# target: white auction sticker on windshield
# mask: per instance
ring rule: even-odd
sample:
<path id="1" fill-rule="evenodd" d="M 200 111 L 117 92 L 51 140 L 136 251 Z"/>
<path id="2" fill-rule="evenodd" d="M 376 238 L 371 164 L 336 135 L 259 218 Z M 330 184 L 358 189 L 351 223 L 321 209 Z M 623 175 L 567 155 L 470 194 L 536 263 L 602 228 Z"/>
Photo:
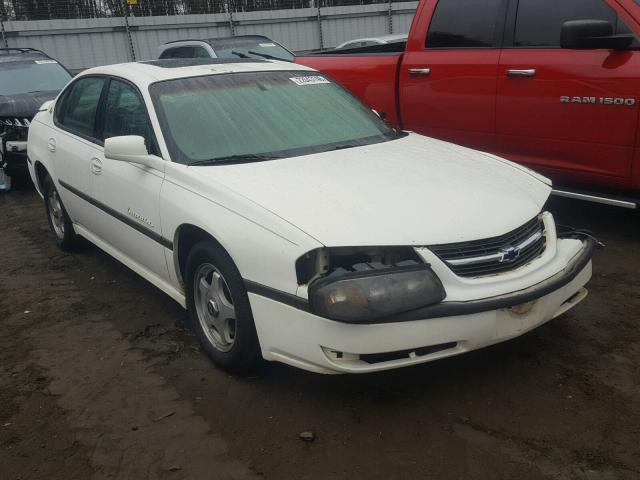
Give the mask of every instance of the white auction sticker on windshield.
<path id="1" fill-rule="evenodd" d="M 35 63 L 38 64 L 54 64 L 59 63 L 55 60 L 35 60 Z"/>
<path id="2" fill-rule="evenodd" d="M 262 47 L 268 48 L 269 47 L 275 47 L 277 46 L 273 43 L 259 43 L 259 46 Z"/>
<path id="3" fill-rule="evenodd" d="M 294 77 L 289 79 L 300 86 L 312 85 L 321 84 L 328 84 L 332 82 L 321 76 L 303 76 L 299 77 Z"/>

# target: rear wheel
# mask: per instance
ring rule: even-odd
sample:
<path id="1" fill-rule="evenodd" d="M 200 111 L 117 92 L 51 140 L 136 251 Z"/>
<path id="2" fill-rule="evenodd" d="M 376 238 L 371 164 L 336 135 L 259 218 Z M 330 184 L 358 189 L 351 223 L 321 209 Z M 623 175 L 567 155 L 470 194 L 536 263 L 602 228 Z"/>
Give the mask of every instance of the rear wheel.
<path id="1" fill-rule="evenodd" d="M 249 371 L 257 365 L 261 358 L 259 345 L 248 296 L 241 276 L 232 260 L 224 250 L 211 242 L 203 241 L 194 246 L 187 258 L 185 281 L 187 288 L 187 301 L 190 323 L 204 350 L 216 365 L 232 373 L 241 373 Z"/>
<path id="2" fill-rule="evenodd" d="M 57 190 L 50 177 L 47 176 L 44 182 L 44 188 L 45 206 L 49 225 L 58 245 L 62 250 L 67 251 L 73 250 L 77 242 L 78 238 Z"/>

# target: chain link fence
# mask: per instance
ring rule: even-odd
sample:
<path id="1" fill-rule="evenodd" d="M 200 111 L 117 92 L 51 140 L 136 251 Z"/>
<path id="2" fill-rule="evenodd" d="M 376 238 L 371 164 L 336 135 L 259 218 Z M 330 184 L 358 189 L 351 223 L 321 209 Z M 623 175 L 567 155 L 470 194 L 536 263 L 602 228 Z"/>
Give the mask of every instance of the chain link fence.
<path id="1" fill-rule="evenodd" d="M 2 0 L 0 14 L 3 21 L 18 20 L 22 21 L 62 19 L 89 19 L 123 17 L 138 17 L 180 15 L 251 12 L 255 11 L 352 6 L 391 3 L 387 0 L 170 0 L 130 0 L 126 1 L 112 0 L 56 0 L 52 1 L 34 0 Z"/>
<path id="2" fill-rule="evenodd" d="M 99 65 L 157 58 L 158 46 L 168 41 L 241 35 L 264 35 L 281 43 L 293 51 L 305 51 L 330 48 L 350 39 L 391 34 L 407 33 L 418 2 L 391 0 L 51 0 L 0 0 L 0 30 L 2 47 L 28 47 L 40 49 L 63 63 L 74 72 Z"/>

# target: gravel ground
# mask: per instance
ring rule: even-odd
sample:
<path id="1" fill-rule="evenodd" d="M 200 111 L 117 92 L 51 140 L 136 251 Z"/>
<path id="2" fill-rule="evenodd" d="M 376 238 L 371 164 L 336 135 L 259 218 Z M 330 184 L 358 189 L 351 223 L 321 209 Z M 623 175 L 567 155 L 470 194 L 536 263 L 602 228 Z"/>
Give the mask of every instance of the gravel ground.
<path id="1" fill-rule="evenodd" d="M 519 339 L 456 358 L 407 369 L 364 376 L 320 376 L 268 363 L 254 376 L 236 379 L 216 369 L 204 356 L 184 324 L 185 312 L 159 291 L 92 245 L 71 256 L 56 249 L 47 227 L 42 202 L 28 185 L 0 196 L 2 230 L 0 260 L 0 477 L 4 479 L 236 479 L 255 478 L 290 479 L 640 479 L 640 217 L 634 212 L 558 199 L 549 206 L 561 223 L 593 229 L 608 248 L 596 255 L 589 297 L 578 308 Z M 315 442 L 302 442 L 298 436 L 302 431 L 314 431 Z"/>

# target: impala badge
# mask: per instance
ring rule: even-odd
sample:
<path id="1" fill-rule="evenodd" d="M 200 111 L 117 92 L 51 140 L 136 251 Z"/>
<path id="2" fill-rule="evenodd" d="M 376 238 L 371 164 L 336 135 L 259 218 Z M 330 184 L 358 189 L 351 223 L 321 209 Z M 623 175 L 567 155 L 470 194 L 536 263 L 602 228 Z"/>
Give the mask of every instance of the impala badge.
<path id="1" fill-rule="evenodd" d="M 129 209 L 128 207 L 127 212 L 129 215 L 137 220 L 146 224 L 153 228 L 154 226 L 153 224 L 148 218 L 141 215 L 137 213 L 130 208 Z"/>

